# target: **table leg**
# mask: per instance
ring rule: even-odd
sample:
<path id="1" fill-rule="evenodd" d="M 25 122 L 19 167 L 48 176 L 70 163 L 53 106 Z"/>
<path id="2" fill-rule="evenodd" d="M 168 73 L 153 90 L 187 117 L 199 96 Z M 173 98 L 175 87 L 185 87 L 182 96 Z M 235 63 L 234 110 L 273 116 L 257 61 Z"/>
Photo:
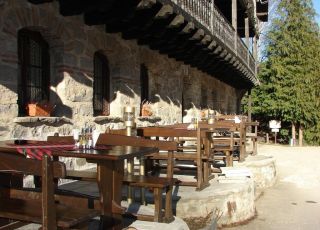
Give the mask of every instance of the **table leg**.
<path id="1" fill-rule="evenodd" d="M 98 173 L 97 180 L 99 188 L 100 197 L 101 213 L 101 224 L 100 229 L 122 229 L 118 226 L 121 225 L 122 218 L 121 214 L 125 213 L 124 212 L 120 205 L 122 196 L 122 192 L 121 190 L 124 171 L 123 168 L 123 160 L 117 161 L 107 161 L 99 162 L 97 169 Z"/>
<path id="2" fill-rule="evenodd" d="M 173 153 L 174 155 L 173 151 L 168 151 L 167 167 L 167 178 L 173 178 L 173 172 L 174 164 Z"/>

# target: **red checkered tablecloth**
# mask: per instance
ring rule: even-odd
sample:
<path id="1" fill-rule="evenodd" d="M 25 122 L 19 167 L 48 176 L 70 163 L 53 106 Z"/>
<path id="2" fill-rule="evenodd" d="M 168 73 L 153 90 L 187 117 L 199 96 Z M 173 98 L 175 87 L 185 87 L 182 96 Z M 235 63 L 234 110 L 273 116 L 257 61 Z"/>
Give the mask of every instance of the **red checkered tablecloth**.
<path id="1" fill-rule="evenodd" d="M 79 150 L 79 148 L 76 148 L 74 144 L 59 142 L 36 141 L 35 141 L 30 141 L 28 144 L 28 142 L 24 144 L 7 144 L 10 146 L 16 148 L 18 152 L 30 158 L 35 159 L 41 160 L 43 155 L 47 155 L 51 157 L 52 156 L 52 152 L 65 151 Z M 107 145 L 98 145 L 93 148 L 93 149 L 98 150 L 104 150 L 111 149 L 111 147 Z"/>

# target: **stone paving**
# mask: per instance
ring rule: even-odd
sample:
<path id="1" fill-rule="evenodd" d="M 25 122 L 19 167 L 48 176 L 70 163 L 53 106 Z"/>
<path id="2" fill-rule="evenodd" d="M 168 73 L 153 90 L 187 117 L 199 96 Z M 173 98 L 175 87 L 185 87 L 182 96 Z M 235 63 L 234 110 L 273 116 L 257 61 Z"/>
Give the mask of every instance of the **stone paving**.
<path id="1" fill-rule="evenodd" d="M 271 156 L 275 158 L 277 163 L 277 180 L 274 186 L 265 190 L 260 198 L 256 201 L 257 217 L 245 225 L 232 228 L 238 230 L 287 230 L 291 229 L 298 230 L 316 230 L 320 229 L 320 157 L 320 147 L 293 147 L 277 145 L 259 145 L 259 153 L 267 156 Z"/>

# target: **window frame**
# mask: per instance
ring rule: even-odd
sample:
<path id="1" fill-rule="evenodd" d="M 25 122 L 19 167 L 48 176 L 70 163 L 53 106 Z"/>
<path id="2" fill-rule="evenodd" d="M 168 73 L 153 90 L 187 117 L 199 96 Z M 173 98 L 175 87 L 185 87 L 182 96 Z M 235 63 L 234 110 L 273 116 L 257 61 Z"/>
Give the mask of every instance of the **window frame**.
<path id="1" fill-rule="evenodd" d="M 110 75 L 109 62 L 106 56 L 102 53 L 98 51 L 94 53 L 94 58 L 93 62 L 94 66 L 93 81 L 93 108 L 94 116 L 98 116 L 101 115 L 106 116 L 110 115 Z M 98 70 L 97 65 L 101 65 L 99 69 Z M 98 100 L 99 102 L 95 101 Z M 100 103 L 100 105 L 97 104 Z M 100 61 L 99 63 L 97 62 Z"/>
<path id="2" fill-rule="evenodd" d="M 140 116 L 141 114 L 142 106 L 145 102 L 149 101 L 149 74 L 148 69 L 145 64 L 141 64 L 140 67 L 140 105 Z"/>
<path id="3" fill-rule="evenodd" d="M 19 68 L 18 77 L 18 100 L 19 116 L 23 116 L 27 115 L 27 105 L 30 103 L 37 103 L 50 100 L 50 49 L 49 45 L 43 37 L 40 32 L 27 29 L 22 29 L 18 31 L 18 64 Z M 36 49 L 32 49 L 31 45 L 33 41 L 39 47 L 38 54 Z M 34 59 L 33 61 L 37 60 L 40 63 L 32 63 L 32 58 Z M 36 73 L 33 76 L 32 71 L 38 72 L 38 76 Z M 32 96 L 34 91 L 39 91 Z M 36 55 L 32 57 L 31 55 Z"/>

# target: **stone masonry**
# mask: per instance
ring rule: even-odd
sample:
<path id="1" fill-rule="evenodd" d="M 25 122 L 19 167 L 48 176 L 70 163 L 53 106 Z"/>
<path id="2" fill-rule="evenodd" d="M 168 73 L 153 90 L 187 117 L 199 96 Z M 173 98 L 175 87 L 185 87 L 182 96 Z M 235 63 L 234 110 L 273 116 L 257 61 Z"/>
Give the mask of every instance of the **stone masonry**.
<path id="1" fill-rule="evenodd" d="M 144 64 L 148 68 L 149 84 L 149 96 L 153 111 L 153 118 L 137 119 L 137 125 L 171 124 L 176 122 L 189 121 L 191 117 L 199 116 L 199 110 L 205 106 L 226 113 L 236 113 L 241 94 L 235 89 L 209 75 L 150 49 L 145 46 L 140 46 L 133 40 L 123 40 L 120 34 L 106 34 L 103 26 L 86 26 L 81 16 L 64 17 L 60 15 L 57 2 L 35 5 L 19 0 L 12 0 L 8 1 L 0 0 L 0 91 L 1 95 L 0 104 L 0 139 L 20 138 L 33 139 L 46 139 L 46 136 L 57 132 L 63 135 L 70 135 L 72 127 L 82 127 L 86 122 L 102 131 L 109 127 L 114 128 L 123 127 L 122 118 L 122 110 L 125 105 L 131 105 L 136 107 L 136 118 L 139 114 L 140 102 L 140 65 Z M 17 46 L 17 32 L 23 28 L 39 31 L 50 46 L 50 61 L 51 75 L 50 100 L 56 107 L 51 117 L 38 119 L 38 118 L 31 119 L 23 117 L 18 117 L 17 92 L 18 61 Z M 93 90 L 93 56 L 96 51 L 101 51 L 108 57 L 111 81 L 111 115 L 104 117 L 94 117 L 92 104 Z"/>

